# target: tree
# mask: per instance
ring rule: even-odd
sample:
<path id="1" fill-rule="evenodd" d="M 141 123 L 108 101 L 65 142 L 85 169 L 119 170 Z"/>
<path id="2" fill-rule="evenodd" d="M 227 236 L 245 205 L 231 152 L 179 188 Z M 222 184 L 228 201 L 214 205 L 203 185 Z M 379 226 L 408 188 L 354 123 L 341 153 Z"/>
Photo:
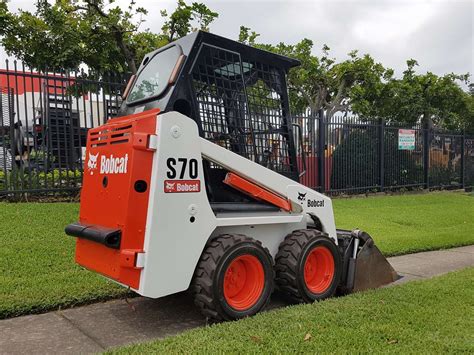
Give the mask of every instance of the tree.
<path id="1" fill-rule="evenodd" d="M 20 10 L 17 15 L 8 11 L 5 0 L 0 0 L 0 40 L 7 53 L 16 57 L 32 68 L 54 67 L 60 69 L 76 70 L 83 62 L 91 69 L 100 72 L 136 72 L 138 65 L 145 54 L 170 42 L 196 29 L 207 30 L 211 22 L 217 17 L 217 13 L 211 11 L 203 3 L 195 3 L 188 5 L 182 0 L 178 1 L 176 10 L 168 16 L 164 11 L 165 23 L 162 29 L 163 33 L 155 34 L 146 29 L 140 30 L 148 11 L 144 8 L 136 6 L 135 0 L 130 0 L 128 7 L 124 10 L 119 6 L 111 7 L 115 0 L 59 0 L 52 4 L 45 0 L 37 0 L 35 13 Z"/>
<path id="2" fill-rule="evenodd" d="M 401 78 L 395 78 L 393 70 L 385 67 L 367 54 L 360 56 L 357 51 L 351 51 L 343 62 L 336 62 L 330 55 L 329 46 L 323 45 L 320 56 L 313 55 L 313 42 L 307 38 L 293 45 L 282 43 L 275 45 L 257 43 L 259 34 L 247 27 L 241 26 L 239 36 L 240 42 L 300 60 L 301 66 L 291 70 L 288 79 L 293 112 L 302 112 L 309 107 L 313 111 L 324 109 L 329 120 L 338 111 L 350 111 L 364 118 L 382 118 L 409 124 L 413 124 L 420 121 L 429 126 L 435 125 L 443 128 L 474 130 L 474 86 L 470 86 L 470 95 L 460 87 L 459 82 L 468 82 L 469 74 L 450 74 L 439 76 L 429 72 L 425 74 L 417 74 L 414 69 L 418 64 L 414 59 L 407 60 L 407 67 Z"/>
<path id="3" fill-rule="evenodd" d="M 420 121 L 426 126 L 434 126 L 452 129 L 461 129 L 473 126 L 474 118 L 472 107 L 473 98 L 459 86 L 459 82 L 468 82 L 469 74 L 458 75 L 453 73 L 439 76 L 429 72 L 425 74 L 416 74 L 415 67 L 419 64 L 411 58 L 407 63 L 407 67 L 401 78 L 390 78 L 375 94 L 373 101 L 365 106 L 354 106 L 357 112 L 364 116 L 379 117 L 412 125 Z"/>
<path id="4" fill-rule="evenodd" d="M 240 42 L 297 59 L 301 62 L 300 66 L 291 70 L 288 77 L 288 83 L 293 111 L 301 112 L 308 108 L 314 111 L 324 109 L 329 120 L 336 112 L 349 110 L 360 101 L 367 105 L 374 95 L 374 91 L 381 90 L 382 80 L 392 76 L 394 71 L 384 68 L 381 63 L 376 63 L 372 57 L 367 54 L 360 56 L 357 51 L 350 52 L 347 59 L 339 63 L 330 57 L 330 48 L 324 44 L 322 48 L 322 56 L 318 57 L 312 54 L 313 42 L 307 38 L 293 45 L 282 43 L 275 45 L 255 43 L 259 35 L 247 27 L 241 26 L 239 36 Z"/>
<path id="5" fill-rule="evenodd" d="M 1 2 L 0 0 L 0 37 L 4 34 L 6 27 L 9 21 L 11 21 L 11 14 L 9 13 L 7 5 L 6 0 L 2 0 Z"/>
<path id="6" fill-rule="evenodd" d="M 169 17 L 166 10 L 161 10 L 161 16 L 166 19 L 162 29 L 163 34 L 165 35 L 168 42 L 171 42 L 176 39 L 184 36 L 191 32 L 198 30 L 209 31 L 209 26 L 211 22 L 218 17 L 217 13 L 212 11 L 204 4 L 195 2 L 188 6 L 183 0 L 178 0 L 178 5 L 174 12 Z"/>

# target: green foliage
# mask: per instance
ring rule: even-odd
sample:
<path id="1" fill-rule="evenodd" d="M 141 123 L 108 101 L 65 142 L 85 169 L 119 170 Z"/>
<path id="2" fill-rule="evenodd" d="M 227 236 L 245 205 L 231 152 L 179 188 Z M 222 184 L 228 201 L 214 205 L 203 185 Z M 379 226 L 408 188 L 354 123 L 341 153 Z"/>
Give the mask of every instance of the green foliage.
<path id="1" fill-rule="evenodd" d="M 430 186 L 437 187 L 441 187 L 458 186 L 460 181 L 460 177 L 458 173 L 454 169 L 454 168 L 450 166 L 435 165 L 430 167 L 429 172 L 429 182 Z"/>
<path id="2" fill-rule="evenodd" d="M 468 82 L 469 74 L 450 74 L 439 76 L 429 72 L 425 74 L 416 74 L 414 68 L 418 63 L 414 60 L 407 61 L 408 68 L 399 79 L 395 78 L 393 70 L 378 63 L 368 54 L 361 55 L 355 50 L 350 52 L 345 60 L 338 62 L 330 56 L 330 47 L 323 45 L 319 56 L 315 55 L 313 42 L 306 38 L 295 44 L 280 43 L 275 45 L 257 43 L 259 34 L 247 27 L 241 26 L 239 36 L 240 42 L 297 59 L 301 62 L 301 66 L 292 69 L 288 76 L 292 112 L 299 113 L 309 108 L 314 112 L 321 109 L 326 112 L 326 117 L 330 120 L 336 112 L 352 112 L 368 118 L 383 118 L 389 121 L 396 121 L 412 125 L 422 118 L 426 123 L 450 129 L 463 129 L 474 132 L 474 96 L 463 91 L 458 82 Z"/>
<path id="3" fill-rule="evenodd" d="M 29 171 L 25 169 L 14 169 L 16 170 L 5 172 L 0 170 L 0 191 L 39 189 L 80 188 L 82 184 L 82 172 L 79 170 L 62 170 L 56 169 L 47 172 L 43 171 L 38 171 L 33 169 Z"/>
<path id="4" fill-rule="evenodd" d="M 273 354 L 287 353 L 310 354 L 363 354 L 369 353 L 384 354 L 388 353 L 409 354 L 472 353 L 474 349 L 472 339 L 474 299 L 474 268 L 469 268 L 428 280 L 408 283 L 400 286 L 368 291 L 306 305 L 297 305 L 267 312 L 236 322 L 228 322 L 194 329 L 175 336 L 111 350 L 107 354 L 218 354 L 224 351 L 241 354 L 254 354 L 258 353 Z"/>
<path id="5" fill-rule="evenodd" d="M 419 64 L 414 60 L 408 60 L 406 69 L 400 79 L 391 77 L 377 90 L 373 92 L 372 101 L 359 100 L 353 105 L 354 111 L 368 117 L 382 117 L 390 121 L 395 121 L 410 124 L 414 124 L 422 118 L 425 124 L 452 129 L 469 129 L 474 128 L 474 97 L 463 91 L 458 82 L 468 82 L 469 74 L 460 75 L 454 74 L 447 74 L 443 76 L 438 76 L 430 72 L 423 74 L 416 74 L 414 68 Z M 363 91 L 367 88 L 359 88 Z"/>
<path id="6" fill-rule="evenodd" d="M 38 0 L 35 13 L 21 10 L 16 14 L 9 12 L 6 3 L 1 0 L 0 5 L 0 42 L 8 54 L 16 57 L 32 68 L 51 68 L 75 70 L 83 63 L 91 70 L 102 73 L 109 72 L 136 72 L 138 65 L 145 54 L 197 29 L 208 30 L 210 23 L 217 17 L 217 13 L 213 12 L 201 3 L 186 4 L 183 0 L 179 0 L 175 11 L 169 15 L 165 12 L 161 12 L 166 21 L 161 34 L 154 34 L 147 29 L 140 30 L 148 10 L 137 6 L 135 0 L 131 0 L 125 9 L 118 5 L 114 5 L 114 0 L 60 0 L 52 4 L 45 0 Z"/>
<path id="7" fill-rule="evenodd" d="M 209 31 L 209 25 L 218 17 L 217 13 L 210 10 L 207 6 L 202 3 L 193 2 L 191 5 L 187 5 L 184 0 L 178 0 L 177 6 L 174 12 L 170 15 L 164 10 L 161 11 L 161 16 L 165 18 L 165 22 L 162 27 L 162 31 L 169 43 L 176 39 L 198 30 Z"/>
<path id="8" fill-rule="evenodd" d="M 376 129 L 372 128 L 354 130 L 334 149 L 331 179 L 331 188 L 335 189 L 356 188 L 360 188 L 368 186 L 380 186 L 379 168 L 379 140 Z M 419 184 L 423 183 L 423 173 L 421 156 L 406 150 L 398 150 L 398 138 L 396 130 L 386 129 L 384 137 L 384 187 Z M 347 161 L 353 162 L 353 169 L 347 169 Z"/>
<path id="9" fill-rule="evenodd" d="M 346 111 L 351 109 L 351 104 L 364 100 L 369 101 L 375 90 L 380 90 L 383 78 L 389 77 L 394 73 L 389 69 L 385 69 L 380 63 L 376 63 L 372 57 L 367 54 L 360 56 L 357 51 L 350 52 L 347 59 L 342 62 L 338 63 L 330 55 L 330 48 L 324 44 L 321 49 L 322 56 L 313 55 L 313 41 L 306 38 L 293 45 L 289 45 L 282 42 L 276 45 L 255 43 L 259 35 L 247 27 L 241 26 L 239 36 L 240 42 L 297 59 L 301 62 L 300 66 L 292 69 L 289 74 L 288 79 L 292 112 L 303 112 L 309 107 L 313 112 L 323 109 L 329 119 L 338 111 Z"/>
<path id="10" fill-rule="evenodd" d="M 238 41 L 247 45 L 252 46 L 260 46 L 256 43 L 256 39 L 261 35 L 253 31 L 249 28 L 250 27 L 240 26 L 239 36 L 238 37 Z"/>
<path id="11" fill-rule="evenodd" d="M 4 34 L 8 24 L 11 20 L 11 14 L 9 13 L 7 4 L 6 0 L 0 0 L 0 37 Z"/>
<path id="12" fill-rule="evenodd" d="M 465 182 L 465 186 L 470 187 L 468 186 L 474 187 L 474 155 L 470 155 L 466 154 L 465 157 L 465 178 L 464 176 Z"/>
<path id="13" fill-rule="evenodd" d="M 70 68 L 77 67 L 80 63 L 81 49 L 79 43 L 81 42 L 80 35 L 80 26 L 75 16 L 67 16 L 66 9 L 57 5 L 53 6 L 45 1 L 37 1 L 37 9 L 35 14 L 25 11 L 20 10 L 18 14 L 9 13 L 5 5 L 3 9 L 4 17 L 4 24 L 2 34 L 1 43 L 8 54 L 16 56 L 17 58 L 34 67 L 63 67 Z"/>

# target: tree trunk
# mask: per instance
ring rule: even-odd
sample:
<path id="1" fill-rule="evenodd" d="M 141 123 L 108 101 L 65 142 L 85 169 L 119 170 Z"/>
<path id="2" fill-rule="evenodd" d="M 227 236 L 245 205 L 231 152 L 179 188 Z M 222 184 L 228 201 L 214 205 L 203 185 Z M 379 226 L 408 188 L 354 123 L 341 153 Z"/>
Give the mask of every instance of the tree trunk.
<path id="1" fill-rule="evenodd" d="M 132 54 L 129 49 L 125 43 L 123 39 L 123 35 L 120 31 L 116 31 L 115 34 L 116 41 L 119 47 L 127 62 L 129 69 L 133 75 L 137 73 L 137 69 L 135 61 Z"/>
<path id="2" fill-rule="evenodd" d="M 426 111 L 423 113 L 422 120 L 422 127 L 427 129 L 431 129 L 434 125 L 430 114 Z"/>

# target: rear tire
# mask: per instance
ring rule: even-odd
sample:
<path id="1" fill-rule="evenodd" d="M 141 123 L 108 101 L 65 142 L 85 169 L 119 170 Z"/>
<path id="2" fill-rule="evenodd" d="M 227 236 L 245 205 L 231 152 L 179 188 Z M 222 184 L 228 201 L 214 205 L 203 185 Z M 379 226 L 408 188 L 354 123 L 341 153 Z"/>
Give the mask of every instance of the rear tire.
<path id="1" fill-rule="evenodd" d="M 214 320 L 233 320 L 253 315 L 262 310 L 268 303 L 274 288 L 274 279 L 273 260 L 267 249 L 262 246 L 260 242 L 246 236 L 237 234 L 226 234 L 213 239 L 206 247 L 202 255 L 195 272 L 192 288 L 195 298 L 195 304 L 199 307 L 202 314 Z"/>
<path id="2" fill-rule="evenodd" d="M 293 232 L 286 236 L 284 241 L 280 244 L 278 253 L 275 258 L 276 283 L 281 291 L 294 302 L 304 302 L 309 303 L 327 298 L 333 296 L 339 284 L 342 268 L 341 256 L 337 247 L 334 242 L 323 233 L 314 229 L 312 230 L 298 230 Z"/>

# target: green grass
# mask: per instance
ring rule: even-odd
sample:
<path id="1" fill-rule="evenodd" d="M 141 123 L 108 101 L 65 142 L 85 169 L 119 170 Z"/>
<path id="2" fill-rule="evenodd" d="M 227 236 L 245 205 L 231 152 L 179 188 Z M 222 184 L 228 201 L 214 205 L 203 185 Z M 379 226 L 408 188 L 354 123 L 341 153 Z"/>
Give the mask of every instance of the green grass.
<path id="1" fill-rule="evenodd" d="M 373 237 L 377 245 L 385 255 L 390 256 L 428 250 L 432 250 L 464 245 L 474 244 L 474 194 L 446 192 L 434 192 L 427 194 L 413 195 L 379 196 L 366 198 L 344 199 L 335 199 L 333 202 L 337 227 L 349 229 L 358 228 L 367 232 Z"/>
<path id="2" fill-rule="evenodd" d="M 375 353 L 387 352 L 406 353 L 474 353 L 474 267 L 428 280 L 408 283 L 400 286 L 369 291 L 340 298 L 335 298 L 313 304 L 293 306 L 260 314 L 240 321 L 224 323 L 202 328 L 198 328 L 164 340 L 125 347 L 111 352 L 120 354 L 131 353 L 216 353 L 224 352 L 241 353 Z"/>
<path id="3" fill-rule="evenodd" d="M 4 318 L 27 313 L 35 313 L 63 306 L 69 306 L 123 295 L 127 290 L 118 286 L 98 275 L 78 267 L 74 262 L 74 239 L 64 234 L 64 226 L 78 219 L 78 203 L 0 203 L 0 318 Z"/>
<path id="4" fill-rule="evenodd" d="M 78 204 L 70 203 L 0 203 L 0 318 L 10 317 L 22 314 L 33 313 L 125 295 L 126 289 L 116 285 L 93 273 L 82 269 L 74 264 L 74 239 L 64 235 L 64 226 L 76 220 L 78 215 Z M 470 244 L 474 244 L 474 197 L 466 194 L 445 192 L 420 195 L 391 196 L 338 200 L 334 200 L 337 227 L 352 229 L 358 227 L 367 231 L 375 238 L 377 244 L 385 254 L 390 255 Z"/>

